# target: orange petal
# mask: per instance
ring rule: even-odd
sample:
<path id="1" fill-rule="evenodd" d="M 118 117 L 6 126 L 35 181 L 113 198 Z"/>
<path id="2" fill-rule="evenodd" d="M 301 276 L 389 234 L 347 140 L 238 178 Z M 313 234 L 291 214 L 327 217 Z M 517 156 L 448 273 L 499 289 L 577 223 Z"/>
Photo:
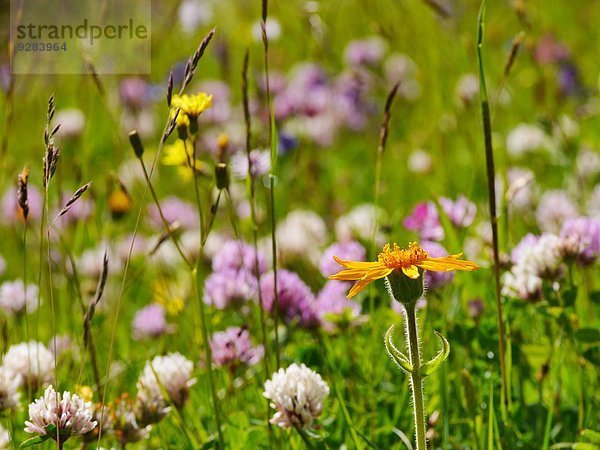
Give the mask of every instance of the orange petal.
<path id="1" fill-rule="evenodd" d="M 356 282 L 350 290 L 346 298 L 349 299 L 353 297 L 362 290 L 368 285 L 375 280 L 371 279 L 363 279 Z"/>
<path id="2" fill-rule="evenodd" d="M 358 280 L 363 278 L 368 272 L 368 270 L 362 269 L 346 269 L 348 270 L 343 270 L 335 274 L 329 276 L 328 278 L 334 280 Z"/>
<path id="3" fill-rule="evenodd" d="M 473 262 L 465 260 L 458 260 L 463 254 L 456 254 L 438 258 L 429 258 L 417 265 L 425 270 L 446 272 L 455 270 L 470 271 L 480 268 L 477 264 Z"/>
<path id="4" fill-rule="evenodd" d="M 349 299 L 351 298 L 367 286 L 367 285 L 376 280 L 383 278 L 391 273 L 394 270 L 384 266 L 374 269 L 364 274 L 364 276 L 357 281 L 348 294 L 347 297 Z"/>
<path id="5" fill-rule="evenodd" d="M 407 276 L 412 279 L 416 279 L 420 277 L 419 272 L 417 266 L 413 265 L 412 265 L 408 267 L 402 267 L 402 272 Z"/>
<path id="6" fill-rule="evenodd" d="M 336 256 L 333 256 L 334 260 L 343 267 L 347 269 L 361 269 L 368 270 L 382 265 L 379 261 L 372 262 L 350 261 L 340 259 Z"/>

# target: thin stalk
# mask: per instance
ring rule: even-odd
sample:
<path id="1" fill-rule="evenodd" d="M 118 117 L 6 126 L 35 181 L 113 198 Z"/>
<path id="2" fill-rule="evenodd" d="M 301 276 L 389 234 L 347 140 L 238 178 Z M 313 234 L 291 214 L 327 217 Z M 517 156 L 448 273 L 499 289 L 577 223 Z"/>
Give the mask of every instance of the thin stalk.
<path id="1" fill-rule="evenodd" d="M 330 358 L 334 359 L 331 351 L 322 336 L 320 331 L 316 331 L 317 340 L 323 351 L 326 370 L 329 371 L 334 391 L 339 402 L 345 420 L 348 426 L 353 443 L 355 448 L 359 450 L 363 448 L 359 441 L 355 427 L 339 387 L 338 377 L 339 373 L 339 365 L 335 364 L 335 361 L 331 361 Z"/>
<path id="2" fill-rule="evenodd" d="M 415 422 L 416 450 L 426 450 L 427 446 L 426 437 L 424 400 L 423 391 L 423 379 L 419 373 L 421 365 L 420 345 L 418 333 L 415 305 L 414 303 L 410 305 L 405 305 L 406 313 L 406 318 L 405 323 L 410 355 L 410 362 L 413 369 L 411 373 L 411 385 L 413 397 L 414 418 Z"/>
<path id="3" fill-rule="evenodd" d="M 23 268 L 24 308 L 24 315 L 26 343 L 30 341 L 30 330 L 27 306 L 27 255 L 28 253 L 27 250 L 28 222 L 29 221 L 25 220 L 23 240 Z M 39 293 L 37 301 L 39 309 Z"/>
<path id="4" fill-rule="evenodd" d="M 200 252 L 197 258 L 195 266 L 191 271 L 200 311 L 201 329 L 203 345 L 207 367 L 209 386 L 211 393 L 214 414 L 218 437 L 218 448 L 225 448 L 225 441 L 223 436 L 220 403 L 217 394 L 214 377 L 212 362 L 212 352 L 210 346 L 207 315 L 204 300 L 202 297 L 200 268 L 202 261 L 202 253 L 205 241 L 204 226 L 204 219 L 201 196 L 198 184 L 198 173 L 194 171 L 193 184 L 200 224 L 199 233 L 199 237 L 201 244 Z M 193 146 L 194 150 L 192 155 L 194 162 L 196 157 L 194 142 Z M 184 149 L 187 154 L 186 144 L 184 139 Z"/>
<path id="5" fill-rule="evenodd" d="M 477 51 L 479 70 L 481 105 L 486 158 L 489 212 L 492 231 L 493 253 L 494 265 L 493 265 L 495 288 L 495 295 L 497 310 L 497 318 L 499 334 L 499 354 L 502 384 L 502 411 L 506 411 L 509 397 L 505 356 L 505 347 L 506 335 L 502 307 L 500 280 L 500 269 L 498 235 L 498 221 L 496 210 L 495 173 L 491 121 L 482 55 L 485 6 L 485 0 L 483 0 L 479 11 L 478 20 Z"/>
<path id="6" fill-rule="evenodd" d="M 129 246 L 128 252 L 124 267 L 116 303 L 113 324 L 110 336 L 107 359 L 105 381 L 102 391 L 101 404 L 104 407 L 106 398 L 108 385 L 108 379 L 110 371 L 111 361 L 115 343 L 118 318 L 120 313 L 120 308 L 125 290 L 126 282 L 136 237 L 137 237 L 143 211 L 148 196 L 149 188 L 148 183 L 146 183 L 140 204 L 134 227 L 132 240 Z M 167 137 L 167 131 L 171 120 L 168 119 L 165 124 L 159 146 L 149 173 L 149 179 L 151 179 L 154 170 L 159 156 L 164 146 L 165 141 Z M 99 444 L 102 437 L 102 421 L 100 421 L 99 428 L 98 439 L 97 443 Z M 126 446 L 123 442 L 122 447 Z"/>
<path id="7" fill-rule="evenodd" d="M 42 286 L 43 271 L 44 255 L 44 238 L 45 234 L 44 232 L 46 221 L 46 217 L 44 213 L 46 209 L 47 195 L 44 195 L 42 201 L 42 213 L 40 223 L 40 231 L 39 229 L 40 240 L 38 254 L 39 259 L 38 270 L 38 275 L 37 284 L 41 292 Z M 38 336 L 40 314 L 36 314 L 36 317 L 33 329 L 35 335 L 34 337 L 37 341 L 37 334 Z"/>
<path id="8" fill-rule="evenodd" d="M 273 265 L 274 285 L 274 310 L 278 313 L 279 309 L 278 284 L 277 277 L 277 255 L 276 232 L 275 205 L 275 178 L 274 174 L 270 174 L 270 201 L 271 223 L 271 232 L 272 254 Z M 274 314 L 274 327 L 275 337 L 274 335 L 275 347 L 276 369 L 277 371 L 280 367 L 280 358 L 279 327 L 279 313 Z"/>
<path id="9" fill-rule="evenodd" d="M 48 274 L 48 285 L 51 309 L 51 326 L 52 332 L 53 348 L 57 349 L 56 342 L 56 308 L 53 290 L 52 275 L 51 243 L 50 238 L 50 226 L 47 226 L 46 231 Z M 44 200 L 45 209 L 42 214 L 46 217 L 45 223 L 48 224 L 49 211 L 48 210 L 48 183 L 45 189 L 45 202 Z M 57 354 L 55 351 L 54 356 L 54 385 L 58 387 L 58 371 Z"/>
<path id="10" fill-rule="evenodd" d="M 251 172 L 252 167 L 250 155 L 251 149 L 251 120 L 249 107 L 248 90 L 247 74 L 249 59 L 249 53 L 247 49 L 244 59 L 242 75 L 242 84 L 243 106 L 246 129 L 246 151 L 248 167 L 248 185 L 249 199 L 251 210 L 252 232 L 254 251 L 255 255 L 254 270 L 257 281 L 259 280 L 258 241 L 258 230 L 255 201 L 256 201 L 254 177 Z M 258 295 L 262 336 L 262 341 L 265 352 L 265 356 L 263 360 L 265 367 L 265 377 L 268 377 L 270 373 L 269 361 L 270 355 L 267 337 L 265 311 L 260 286 L 258 290 Z M 276 315 L 280 312 L 276 309 L 273 313 Z"/>
<path id="11" fill-rule="evenodd" d="M 195 268 L 192 271 L 194 285 L 200 310 L 201 326 L 203 341 L 204 352 L 206 356 L 206 360 L 208 375 L 209 386 L 211 393 L 212 400 L 219 441 L 218 448 L 224 448 L 225 443 L 221 426 L 221 419 L 220 406 L 215 386 L 212 362 L 212 354 L 210 346 L 208 330 L 208 323 L 206 316 L 205 304 L 201 292 L 201 280 L 200 267 L 202 259 L 201 255 L 202 247 L 197 259 Z M 201 211 L 201 199 L 195 176 L 194 181 L 196 199 L 198 206 L 198 210 Z M 200 228 L 200 240 L 202 243 L 203 233 L 202 228 Z"/>
<path id="12" fill-rule="evenodd" d="M 316 449 L 315 445 L 312 443 L 304 431 L 296 425 L 295 424 L 295 428 L 306 446 L 306 448 L 310 450 L 315 449 Z"/>
<path id="13" fill-rule="evenodd" d="M 389 123 L 391 116 L 391 108 L 400 83 L 396 83 L 388 94 L 385 105 L 384 112 L 384 116 L 382 121 L 377 149 L 376 163 L 375 168 L 375 177 L 374 198 L 373 202 L 374 208 L 374 213 L 369 253 L 369 259 L 373 259 L 376 254 L 376 240 L 378 228 L 378 212 L 380 200 L 381 188 L 381 178 L 384 154 L 389 131 Z M 374 318 L 375 312 L 375 296 L 373 290 L 373 285 L 369 287 L 369 315 Z M 376 327 L 372 327 L 371 334 L 371 339 L 373 342 L 377 340 L 376 332 Z M 372 410 L 376 411 L 376 402 L 373 396 L 370 400 Z M 376 367 L 376 359 L 378 355 L 374 354 L 372 367 Z M 372 422 L 372 432 L 374 431 L 375 423 L 375 419 Z"/>
<path id="14" fill-rule="evenodd" d="M 278 153 L 278 148 L 273 106 L 271 98 L 268 57 L 268 38 L 266 30 L 266 23 L 268 12 L 268 0 L 262 0 L 262 18 L 261 22 L 262 38 L 264 50 L 264 59 L 266 90 L 266 99 L 270 114 L 269 127 L 269 147 L 271 150 L 271 170 L 269 175 L 270 187 L 269 191 L 270 205 L 272 256 L 274 280 L 274 311 L 279 312 L 278 282 L 277 279 L 277 255 L 276 232 L 275 205 L 275 172 Z M 274 316 L 274 341 L 276 365 L 276 370 L 280 369 L 280 350 L 278 330 L 279 326 L 279 317 L 276 313 Z"/>
<path id="15" fill-rule="evenodd" d="M 137 159 L 141 162 L 140 163 L 143 170 L 144 176 L 153 199 L 157 207 L 158 212 L 166 232 L 172 241 L 177 250 L 181 257 L 190 269 L 194 266 L 193 265 L 185 254 L 174 234 L 168 222 L 164 216 L 158 197 L 151 182 L 148 172 L 142 158 L 141 157 Z M 187 148 L 185 148 L 185 139 L 184 142 L 184 148 L 187 153 Z"/>

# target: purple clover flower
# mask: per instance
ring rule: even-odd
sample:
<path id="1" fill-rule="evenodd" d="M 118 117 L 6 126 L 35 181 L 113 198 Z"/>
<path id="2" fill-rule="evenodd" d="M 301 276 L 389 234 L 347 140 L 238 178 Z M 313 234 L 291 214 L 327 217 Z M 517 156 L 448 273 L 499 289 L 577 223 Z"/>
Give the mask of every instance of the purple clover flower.
<path id="1" fill-rule="evenodd" d="M 204 302 L 209 305 L 221 310 L 232 306 L 239 306 L 256 297 L 258 284 L 253 274 L 246 270 L 241 270 L 237 271 L 229 269 L 230 270 L 218 271 L 214 272 L 205 280 L 204 291 Z"/>
<path id="2" fill-rule="evenodd" d="M 132 336 L 137 340 L 155 338 L 167 333 L 171 330 L 171 326 L 169 326 L 166 320 L 164 307 L 158 304 L 151 304 L 139 310 L 134 316 L 132 324 Z"/>
<path id="3" fill-rule="evenodd" d="M 471 318 L 477 321 L 483 314 L 485 310 L 484 304 L 482 298 L 476 298 L 468 301 L 468 313 Z"/>
<path id="4" fill-rule="evenodd" d="M 41 301 L 39 297 L 39 287 L 34 284 L 29 284 L 25 286 L 23 280 L 16 280 L 14 281 L 7 281 L 0 285 L 0 310 L 9 315 L 20 315 L 25 313 L 30 314 L 34 313 L 38 308 Z"/>
<path id="5" fill-rule="evenodd" d="M 597 259 L 600 254 L 600 219 L 596 218 L 582 217 L 577 218 L 568 219 L 563 223 L 560 235 L 576 245 L 578 252 L 577 259 L 581 264 L 586 265 L 593 263 Z"/>
<path id="6" fill-rule="evenodd" d="M 423 202 L 416 205 L 411 215 L 405 218 L 403 224 L 406 229 L 417 232 L 421 240 L 427 240 L 438 241 L 444 239 L 444 231 L 440 223 L 438 213 L 434 203 L 432 202 Z"/>
<path id="7" fill-rule="evenodd" d="M 310 328 L 318 325 L 319 321 L 314 309 L 314 296 L 310 289 L 300 278 L 297 274 L 284 269 L 277 270 L 277 286 L 279 310 L 287 322 L 298 320 L 301 326 Z M 272 314 L 274 313 L 274 277 L 273 272 L 268 272 L 260 279 L 260 286 L 264 308 Z"/>
<path id="8" fill-rule="evenodd" d="M 360 305 L 356 301 L 345 298 L 351 283 L 335 280 L 329 280 L 316 297 L 313 308 L 322 325 L 325 330 L 330 331 L 334 330 L 336 326 L 335 320 L 336 316 L 340 318 L 347 317 L 348 320 L 355 320 L 359 318 L 361 309 Z"/>
<path id="9" fill-rule="evenodd" d="M 0 218 L 0 223 L 11 225 L 19 221 L 23 222 L 23 215 L 17 201 L 17 190 L 14 188 L 8 188 L 5 192 L 2 198 L 1 205 L 2 216 Z M 36 221 L 40 219 L 42 214 L 42 197 L 39 191 L 36 187 L 29 184 L 28 187 L 29 221 Z"/>
<path id="10" fill-rule="evenodd" d="M 344 58 L 347 64 L 354 66 L 366 65 L 369 66 L 374 66 L 380 63 L 384 55 L 386 48 L 385 42 L 380 38 L 376 36 L 372 36 L 368 38 L 350 41 L 347 45 L 344 52 Z"/>
<path id="11" fill-rule="evenodd" d="M 441 207 L 454 226 L 464 228 L 470 226 L 474 220 L 476 212 L 476 205 L 465 197 L 461 195 L 454 201 L 445 197 L 441 197 L 439 200 Z"/>
<path id="12" fill-rule="evenodd" d="M 222 272 L 231 270 L 235 271 L 246 270 L 253 274 L 255 273 L 256 259 L 258 259 L 258 272 L 261 276 L 266 270 L 266 263 L 264 257 L 260 252 L 256 255 L 254 247 L 240 240 L 231 240 L 222 245 L 221 249 L 214 257 L 212 263 L 212 269 L 216 272 Z"/>
<path id="13" fill-rule="evenodd" d="M 260 345 L 254 347 L 250 338 L 250 335 L 247 329 L 238 327 L 229 327 L 224 331 L 214 333 L 210 342 L 213 363 L 218 366 L 227 366 L 233 368 L 241 364 L 249 366 L 254 365 L 262 359 L 264 354 L 264 348 Z"/>
<path id="14" fill-rule="evenodd" d="M 195 206 L 176 197 L 171 196 L 161 200 L 161 209 L 165 218 L 168 223 L 178 222 L 183 228 L 197 228 L 199 225 L 198 213 Z M 148 207 L 149 216 L 151 223 L 155 228 L 162 229 L 163 225 L 157 206 L 153 204 Z"/>

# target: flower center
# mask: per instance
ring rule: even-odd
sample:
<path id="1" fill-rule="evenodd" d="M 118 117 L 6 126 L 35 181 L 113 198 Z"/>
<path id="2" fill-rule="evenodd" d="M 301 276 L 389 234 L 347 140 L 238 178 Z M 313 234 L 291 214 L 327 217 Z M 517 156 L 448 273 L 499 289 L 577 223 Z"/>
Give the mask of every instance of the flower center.
<path id="1" fill-rule="evenodd" d="M 420 245 L 415 242 L 409 244 L 409 249 L 401 248 L 395 243 L 393 244 L 393 248 L 388 244 L 385 245 L 382 252 L 378 256 L 378 261 L 386 265 L 387 267 L 397 269 L 410 266 L 424 261 L 429 255 Z"/>

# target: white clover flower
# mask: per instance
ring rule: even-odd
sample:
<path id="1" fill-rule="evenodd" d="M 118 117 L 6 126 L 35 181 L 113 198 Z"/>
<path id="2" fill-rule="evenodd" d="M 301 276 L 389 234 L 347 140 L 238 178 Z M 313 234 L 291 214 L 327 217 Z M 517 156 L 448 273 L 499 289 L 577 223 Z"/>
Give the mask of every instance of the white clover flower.
<path id="1" fill-rule="evenodd" d="M 387 237 L 381 231 L 381 224 L 385 217 L 384 211 L 380 208 L 376 209 L 374 205 L 368 204 L 363 204 L 354 208 L 348 213 L 342 216 L 336 221 L 335 228 L 336 237 L 338 241 L 344 242 L 355 239 L 365 242 L 370 242 L 372 238 L 375 215 L 378 217 L 379 229 L 375 239 L 377 244 L 383 246 L 387 241 Z"/>
<path id="2" fill-rule="evenodd" d="M 418 100 L 422 93 L 422 89 L 420 84 L 415 77 L 418 68 L 415 62 L 411 58 L 403 54 L 395 53 L 386 58 L 384 65 L 384 72 L 387 80 L 391 83 L 401 82 L 398 89 L 398 95 L 411 102 Z"/>
<path id="3" fill-rule="evenodd" d="M 510 297 L 528 300 L 538 299 L 541 293 L 542 283 L 544 279 L 552 281 L 559 279 L 562 275 L 563 252 L 566 244 L 564 238 L 551 234 L 545 234 L 539 237 L 527 236 L 518 246 L 518 252 L 513 252 L 514 266 L 503 277 L 503 295 Z"/>
<path id="4" fill-rule="evenodd" d="M 432 168 L 432 159 L 429 153 L 422 149 L 415 149 L 409 156 L 407 160 L 407 164 L 408 168 L 412 173 L 419 174 L 425 174 L 430 172 Z"/>
<path id="5" fill-rule="evenodd" d="M 507 297 L 518 298 L 524 300 L 537 300 L 541 294 L 542 284 L 542 279 L 533 273 L 522 270 L 512 270 L 504 274 L 502 278 L 502 295 Z"/>
<path id="6" fill-rule="evenodd" d="M 586 179 L 592 178 L 600 172 L 600 155 L 597 149 L 595 150 L 588 148 L 583 148 L 578 152 L 576 160 L 576 167 L 577 173 L 581 178 Z"/>
<path id="7" fill-rule="evenodd" d="M 277 19 L 271 18 L 267 18 L 265 25 L 266 34 L 269 41 L 276 41 L 281 35 L 281 27 L 280 23 Z M 257 42 L 262 42 L 262 29 L 260 21 L 256 21 L 252 27 L 252 35 L 253 39 Z"/>
<path id="8" fill-rule="evenodd" d="M 20 392 L 18 391 L 21 381 L 21 377 L 18 373 L 17 375 L 7 370 L 4 366 L 0 366 L 0 413 L 9 409 L 17 409 L 20 405 Z"/>
<path id="9" fill-rule="evenodd" d="M 138 414 L 138 418 L 143 418 L 142 422 L 155 423 L 167 414 L 169 410 L 167 406 L 168 400 L 177 408 L 183 407 L 189 395 L 189 391 L 196 381 L 191 375 L 193 370 L 193 363 L 179 353 L 170 353 L 164 356 L 157 356 L 151 362 L 147 362 L 143 371 L 137 383 L 138 393 L 136 401 L 136 407 Z M 164 398 L 163 391 L 168 395 L 168 399 Z"/>
<path id="10" fill-rule="evenodd" d="M 535 125 L 522 123 L 513 129 L 507 136 L 506 145 L 508 152 L 511 156 L 518 157 L 537 150 L 545 149 L 549 149 L 552 143 L 551 140 L 542 129 Z"/>
<path id="11" fill-rule="evenodd" d="M 255 149 L 250 152 L 250 171 L 253 178 L 258 178 L 268 173 L 271 167 L 271 160 L 270 151 L 266 150 L 261 150 Z M 235 178 L 241 180 L 246 179 L 248 175 L 248 156 L 246 152 L 240 151 L 233 155 L 230 160 L 230 165 L 231 171 Z"/>
<path id="12" fill-rule="evenodd" d="M 96 280 L 102 275 L 104 255 L 106 253 L 109 258 L 109 273 L 118 273 L 123 267 L 121 260 L 115 256 L 115 252 L 109 247 L 107 243 L 102 243 L 94 248 L 86 250 L 82 253 L 78 259 L 77 266 L 78 273 L 82 276 Z"/>
<path id="13" fill-rule="evenodd" d="M 25 422 L 25 431 L 29 433 L 34 433 L 42 435 L 48 435 L 54 439 L 58 433 L 62 440 L 65 440 L 74 435 L 82 435 L 92 430 L 97 426 L 97 422 L 92 419 L 91 402 L 86 402 L 77 395 L 66 391 L 61 394 L 50 385 L 45 391 L 44 396 L 36 400 L 29 405 L 29 421 Z M 50 424 L 56 427 L 56 431 L 49 433 L 47 428 Z"/>
<path id="14" fill-rule="evenodd" d="M 2 427 L 2 425 L 0 425 L 0 450 L 7 450 L 11 448 L 11 444 L 10 443 L 11 441 L 9 432 Z"/>
<path id="15" fill-rule="evenodd" d="M 16 281 L 6 282 L 0 285 L 0 309 L 8 315 L 18 315 L 26 313 L 31 314 L 37 310 L 41 301 L 39 297 L 39 288 L 34 284 L 29 284 L 25 286 L 22 280 L 14 280 Z"/>
<path id="16" fill-rule="evenodd" d="M 180 5 L 178 11 L 179 21 L 184 32 L 188 34 L 194 33 L 199 27 L 207 23 L 212 19 L 213 13 L 213 5 L 211 1 L 203 0 L 184 0 Z"/>
<path id="17" fill-rule="evenodd" d="M 270 406 L 277 411 L 269 422 L 283 428 L 289 428 L 295 426 L 305 429 L 311 427 L 314 421 L 322 412 L 324 399 L 329 395 L 329 388 L 320 375 L 304 365 L 299 366 L 294 363 L 286 369 L 281 368 L 278 372 L 274 373 L 271 379 L 266 381 L 263 395 L 272 402 Z"/>
<path id="18" fill-rule="evenodd" d="M 517 212 L 526 212 L 531 209 L 531 206 L 535 187 L 534 174 L 528 169 L 520 167 L 512 167 L 507 170 L 507 176 L 508 188 L 506 192 L 506 200 L 510 208 Z M 502 193 L 502 188 L 498 191 Z"/>
<path id="19" fill-rule="evenodd" d="M 277 248 L 283 260 L 296 257 L 305 258 L 317 266 L 321 252 L 321 249 L 325 244 L 327 240 L 327 228 L 325 222 L 319 215 L 312 211 L 306 210 L 296 210 L 289 213 L 285 219 L 279 224 L 276 231 L 277 241 Z"/>
<path id="20" fill-rule="evenodd" d="M 55 119 L 55 123 L 61 123 L 60 134 L 61 138 L 73 138 L 78 136 L 83 132 L 85 125 L 85 116 L 82 111 L 76 108 L 71 108 L 65 109 L 56 112 Z"/>
<path id="21" fill-rule="evenodd" d="M 6 370 L 15 376 L 20 375 L 20 386 L 30 386 L 35 389 L 40 386 L 46 386 L 51 382 L 54 368 L 54 357 L 50 351 L 41 343 L 32 340 L 26 343 L 21 343 L 10 347 L 3 358 L 3 365 Z"/>
<path id="22" fill-rule="evenodd" d="M 455 90 L 455 95 L 457 99 L 461 102 L 466 105 L 470 104 L 479 94 L 479 79 L 477 75 L 472 73 L 468 73 L 461 76 L 457 83 Z"/>

